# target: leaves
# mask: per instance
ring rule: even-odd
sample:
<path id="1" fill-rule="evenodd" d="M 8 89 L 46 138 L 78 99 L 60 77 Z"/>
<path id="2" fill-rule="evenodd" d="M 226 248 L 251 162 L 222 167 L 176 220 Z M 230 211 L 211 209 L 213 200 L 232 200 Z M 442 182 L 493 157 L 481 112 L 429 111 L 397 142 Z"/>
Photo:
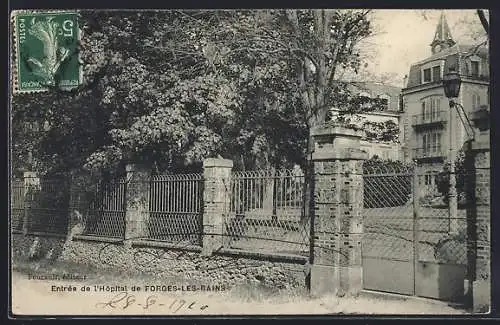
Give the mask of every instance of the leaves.
<path id="1" fill-rule="evenodd" d="M 95 171 L 116 169 L 128 162 L 145 162 L 163 170 L 178 170 L 198 166 L 205 157 L 220 155 L 235 160 L 236 168 L 275 167 L 303 164 L 307 149 L 308 127 L 325 120 L 328 105 L 346 106 L 350 98 L 341 91 L 346 88 L 335 77 L 336 66 L 358 66 L 355 44 L 369 32 L 370 27 L 364 11 L 300 10 L 237 10 L 101 11 L 81 11 L 82 38 L 80 48 L 84 81 L 82 86 L 71 92 L 51 92 L 15 97 L 13 105 L 14 123 L 20 125 L 35 112 L 39 113 L 36 119 L 50 122 L 51 130 L 25 141 L 23 128 L 18 128 L 14 137 L 15 158 L 25 155 L 22 143 L 29 142 L 44 172 L 66 171 L 80 167 Z M 22 159 L 17 159 L 16 165 L 23 165 Z M 352 103 L 349 110 L 357 105 Z"/>

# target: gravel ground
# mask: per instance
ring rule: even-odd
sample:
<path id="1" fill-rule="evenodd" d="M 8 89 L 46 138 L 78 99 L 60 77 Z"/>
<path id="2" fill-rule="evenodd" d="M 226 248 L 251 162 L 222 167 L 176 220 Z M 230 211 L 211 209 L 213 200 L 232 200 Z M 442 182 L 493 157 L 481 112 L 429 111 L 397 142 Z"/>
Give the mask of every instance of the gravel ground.
<path id="1" fill-rule="evenodd" d="M 315 299 L 302 295 L 268 293 L 254 287 L 240 287 L 225 291 L 211 292 L 144 292 L 144 285 L 170 285 L 163 282 L 145 279 L 123 279 L 118 282 L 119 277 L 101 275 L 88 277 L 84 280 L 39 280 L 29 279 L 29 274 L 42 275 L 57 274 L 61 277 L 64 272 L 27 271 L 12 271 L 12 314 L 25 315 L 199 315 L 234 315 L 257 314 L 261 315 L 294 314 L 397 314 L 405 315 L 412 314 L 439 314 L 446 315 L 467 313 L 462 310 L 454 308 L 442 302 L 418 298 L 404 298 L 387 295 L 361 295 L 355 298 L 328 296 Z M 95 285 L 123 286 L 127 285 L 128 292 L 95 292 Z M 53 286 L 69 286 L 77 288 L 75 292 L 52 291 Z M 142 292 L 132 292 L 130 288 L 134 285 L 141 287 Z M 80 291 L 85 285 L 91 290 L 87 292 Z"/>

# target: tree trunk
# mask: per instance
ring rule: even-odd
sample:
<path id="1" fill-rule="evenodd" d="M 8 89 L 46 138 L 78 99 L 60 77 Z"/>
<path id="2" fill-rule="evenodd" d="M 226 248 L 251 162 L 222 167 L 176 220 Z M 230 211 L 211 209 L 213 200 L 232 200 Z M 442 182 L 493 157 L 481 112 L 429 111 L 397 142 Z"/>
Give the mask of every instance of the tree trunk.
<path id="1" fill-rule="evenodd" d="M 482 25 L 487 35 L 489 35 L 489 23 L 486 18 L 484 11 L 480 9 L 478 9 L 477 12 L 478 15 Z"/>

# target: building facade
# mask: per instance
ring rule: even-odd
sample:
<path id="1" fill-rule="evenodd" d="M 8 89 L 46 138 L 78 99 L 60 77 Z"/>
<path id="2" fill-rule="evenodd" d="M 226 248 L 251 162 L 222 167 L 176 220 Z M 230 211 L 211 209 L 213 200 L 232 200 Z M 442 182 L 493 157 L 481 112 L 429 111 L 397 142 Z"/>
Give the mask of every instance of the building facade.
<path id="1" fill-rule="evenodd" d="M 416 161 L 420 169 L 425 175 L 424 180 L 427 185 L 434 185 L 437 173 L 442 171 L 443 163 L 448 162 L 452 156 L 455 160 L 455 156 L 469 138 L 467 122 L 464 115 L 455 109 L 450 109 L 449 102 L 445 95 L 442 83 L 443 76 L 450 71 L 458 71 L 462 79 L 461 91 L 459 97 L 454 100 L 461 105 L 468 116 L 476 109 L 484 105 L 489 106 L 489 60 L 488 51 L 485 47 L 457 44 L 453 39 L 444 14 L 442 14 L 437 25 L 435 36 L 431 44 L 431 55 L 426 59 L 411 65 L 406 86 L 402 90 L 402 98 L 403 112 L 400 123 L 402 128 L 401 137 L 400 136 L 404 161 Z"/>
<path id="2" fill-rule="evenodd" d="M 354 118 L 357 125 L 362 126 L 365 122 L 380 123 L 392 122 L 400 130 L 399 134 L 401 135 L 401 129 L 400 118 L 402 110 L 401 99 L 401 88 L 389 85 L 372 82 L 355 82 L 350 85 L 350 91 L 358 96 L 382 99 L 384 106 L 383 110 L 379 110 L 369 111 L 365 113 L 355 114 Z M 361 149 L 368 153 L 370 158 L 376 156 L 385 160 L 402 160 L 402 154 L 400 142 L 400 137 L 395 141 L 387 141 L 371 139 L 366 136 L 360 141 Z M 338 116 L 338 110 L 332 107 L 332 117 Z"/>

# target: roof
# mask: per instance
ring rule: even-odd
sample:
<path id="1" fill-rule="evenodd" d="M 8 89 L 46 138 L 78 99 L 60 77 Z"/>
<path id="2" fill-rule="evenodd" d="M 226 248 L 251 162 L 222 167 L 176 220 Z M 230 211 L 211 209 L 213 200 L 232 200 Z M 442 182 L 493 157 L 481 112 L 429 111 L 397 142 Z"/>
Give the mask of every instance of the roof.
<path id="1" fill-rule="evenodd" d="M 375 96 L 386 94 L 392 97 L 396 97 L 400 95 L 401 89 L 400 87 L 373 82 L 353 82 L 352 85 L 361 90 L 364 90 Z"/>
<path id="2" fill-rule="evenodd" d="M 445 61 L 444 66 L 444 71 L 449 71 L 450 67 L 456 70 L 460 67 L 460 74 L 466 76 L 470 75 L 467 69 L 467 65 L 463 64 L 465 57 L 474 52 L 474 54 L 481 58 L 482 65 L 480 75 L 484 78 L 489 78 L 489 64 L 488 59 L 489 55 L 487 47 L 475 45 L 457 44 L 453 46 L 433 55 L 410 66 L 406 88 L 417 86 L 421 84 L 421 67 L 427 63 L 437 60 L 443 59 Z"/>
<path id="3" fill-rule="evenodd" d="M 352 90 L 361 92 L 365 92 L 369 93 L 372 97 L 376 97 L 384 95 L 389 95 L 390 99 L 388 110 L 391 111 L 399 111 L 400 107 L 399 106 L 399 97 L 401 93 L 401 88 L 394 86 L 380 83 L 372 82 L 352 82 L 351 87 L 356 87 L 356 90 L 352 89 Z"/>
<path id="4" fill-rule="evenodd" d="M 437 43 L 445 43 L 450 42 L 455 43 L 451 34 L 451 32 L 445 17 L 444 12 L 442 12 L 440 18 L 436 27 L 436 30 L 433 42 L 432 41 L 431 45 Z"/>

